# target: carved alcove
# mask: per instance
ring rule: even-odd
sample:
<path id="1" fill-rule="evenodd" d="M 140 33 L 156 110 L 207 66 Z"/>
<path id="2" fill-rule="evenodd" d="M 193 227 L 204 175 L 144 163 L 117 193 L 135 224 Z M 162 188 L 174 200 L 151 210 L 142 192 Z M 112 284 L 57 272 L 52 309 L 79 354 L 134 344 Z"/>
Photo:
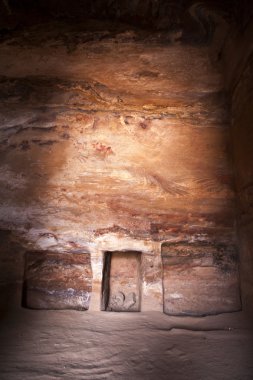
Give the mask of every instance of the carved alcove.
<path id="1" fill-rule="evenodd" d="M 112 252 L 106 252 L 104 256 L 103 281 L 102 288 L 102 300 L 101 309 L 108 311 L 124 311 L 137 312 L 141 310 L 141 253 L 136 251 L 114 251 Z"/>
<path id="2" fill-rule="evenodd" d="M 24 281 L 22 305 L 25 307 L 33 309 L 65 309 L 88 310 L 89 306 L 92 288 L 92 275 L 90 257 L 89 253 L 76 254 L 68 253 L 64 254 L 50 251 L 32 251 L 26 253 Z"/>
<path id="3" fill-rule="evenodd" d="M 163 243 L 162 248 L 163 278 L 164 302 L 164 313 L 171 315 L 191 315 L 198 316 L 209 315 L 240 310 L 241 306 L 239 284 L 238 261 L 238 255 L 235 246 L 221 243 L 193 242 L 195 243 L 177 242 L 179 243 Z"/>

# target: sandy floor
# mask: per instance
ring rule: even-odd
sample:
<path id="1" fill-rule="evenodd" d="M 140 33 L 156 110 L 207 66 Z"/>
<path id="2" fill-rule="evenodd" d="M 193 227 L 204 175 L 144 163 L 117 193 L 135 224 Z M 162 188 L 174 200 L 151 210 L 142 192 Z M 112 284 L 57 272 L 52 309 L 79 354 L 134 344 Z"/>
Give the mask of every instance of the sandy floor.
<path id="1" fill-rule="evenodd" d="M 208 380 L 253 380 L 253 331 L 250 325 L 241 313 L 222 315 L 214 317 L 200 318 L 181 318 L 171 317 L 158 313 L 118 313 L 102 312 L 98 313 L 69 311 L 39 311 L 23 310 L 2 317 L 0 336 L 1 347 L 0 352 L 0 379 L 4 380 L 21 379 L 19 380 L 78 379 L 96 380 L 101 379 L 140 379 L 175 380 L 184 379 L 195 380 L 199 379 Z"/>

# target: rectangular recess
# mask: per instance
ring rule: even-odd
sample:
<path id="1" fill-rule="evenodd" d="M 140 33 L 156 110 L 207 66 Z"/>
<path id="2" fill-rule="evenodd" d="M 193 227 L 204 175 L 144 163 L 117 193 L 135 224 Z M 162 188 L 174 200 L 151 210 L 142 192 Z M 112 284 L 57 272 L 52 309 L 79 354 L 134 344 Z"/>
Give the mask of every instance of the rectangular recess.
<path id="1" fill-rule="evenodd" d="M 141 308 L 141 253 L 136 251 L 116 251 L 112 252 L 106 252 L 104 260 L 103 281 L 102 288 L 102 304 L 101 306 L 102 310 L 121 312 L 119 311 L 138 312 Z"/>
<path id="2" fill-rule="evenodd" d="M 162 248 L 163 278 L 164 302 L 164 313 L 171 315 L 187 315 L 199 316 L 216 314 L 220 313 L 237 311 L 241 309 L 241 305 L 239 285 L 238 262 L 238 258 L 236 248 L 232 245 L 217 243 L 196 242 L 192 243 L 183 242 L 181 243 L 163 243 Z"/>
<path id="3" fill-rule="evenodd" d="M 68 309 L 87 310 L 89 307 L 90 298 L 92 287 L 92 275 L 90 257 L 90 253 L 58 253 L 46 251 L 34 251 L 26 253 L 25 278 L 23 292 L 23 306 L 28 308 L 37 309 Z"/>

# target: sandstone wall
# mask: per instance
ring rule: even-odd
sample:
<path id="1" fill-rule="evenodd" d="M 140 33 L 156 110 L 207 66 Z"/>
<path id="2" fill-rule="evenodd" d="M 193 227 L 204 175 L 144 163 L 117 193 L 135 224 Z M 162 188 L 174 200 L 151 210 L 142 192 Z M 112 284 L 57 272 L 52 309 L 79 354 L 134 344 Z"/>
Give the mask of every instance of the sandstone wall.
<path id="1" fill-rule="evenodd" d="M 57 253 L 32 251 L 26 253 L 23 294 L 23 306 L 35 309 L 69 309 L 88 310 L 90 301 L 92 278 L 90 258 L 89 254 L 84 252 L 81 254 L 61 254 Z"/>
<path id="2" fill-rule="evenodd" d="M 252 20 L 246 25 L 244 30 L 234 30 L 230 37 L 226 42 L 225 49 L 223 54 L 226 71 L 226 84 L 231 94 L 232 102 L 232 130 L 234 150 L 234 154 L 235 176 L 238 200 L 238 232 L 240 251 L 240 268 L 243 306 L 245 310 L 253 312 L 253 147 L 253 130 L 252 126 L 253 120 L 253 53 L 252 49 L 253 29 L 253 25 Z"/>
<path id="3" fill-rule="evenodd" d="M 100 309 L 100 303 L 104 252 L 122 251 L 141 251 L 144 268 L 142 280 L 142 309 L 163 310 L 163 296 L 161 246 L 163 242 L 171 243 L 182 242 L 186 243 L 205 242 L 207 247 L 222 244 L 225 248 L 221 253 L 221 264 L 229 255 L 231 245 L 236 249 L 235 226 L 235 200 L 230 145 L 230 122 L 221 74 L 211 66 L 207 45 L 184 43 L 167 33 L 149 33 L 142 31 L 98 26 L 88 31 L 60 24 L 35 27 L 5 40 L 0 47 L 0 86 L 1 100 L 0 111 L 1 135 L 0 198 L 1 228 L 15 231 L 26 250 L 47 251 L 63 254 L 90 254 L 93 280 L 90 308 Z M 212 307 L 204 309 L 205 314 L 223 311 L 223 300 L 218 290 L 228 274 L 214 268 L 215 277 Z M 238 281 L 229 294 L 231 302 L 226 311 L 240 309 L 238 298 Z M 203 310 L 192 300 L 195 314 L 203 314 Z M 188 295 L 181 286 L 178 279 L 179 290 L 186 299 Z M 206 268 L 195 262 L 200 275 Z M 202 255 L 209 255 L 209 249 Z M 216 268 L 219 264 L 210 262 Z"/>
<path id="4" fill-rule="evenodd" d="M 169 314 L 178 315 L 198 315 L 214 314 L 231 311 L 232 308 L 240 310 L 240 295 L 238 291 L 239 278 L 238 277 L 238 261 L 237 252 L 234 246 L 219 244 L 216 245 L 204 242 L 181 242 L 173 244 L 164 243 L 162 247 L 164 298 L 164 311 Z"/>

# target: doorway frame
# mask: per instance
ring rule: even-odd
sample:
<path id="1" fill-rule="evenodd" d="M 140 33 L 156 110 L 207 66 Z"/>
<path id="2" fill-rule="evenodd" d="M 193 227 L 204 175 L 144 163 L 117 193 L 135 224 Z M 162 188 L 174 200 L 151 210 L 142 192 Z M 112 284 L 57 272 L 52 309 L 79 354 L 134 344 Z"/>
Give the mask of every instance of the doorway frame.
<path id="1" fill-rule="evenodd" d="M 140 254 L 139 263 L 139 275 L 138 279 L 139 297 L 139 305 L 138 310 L 134 311 L 120 311 L 123 312 L 142 312 L 142 294 L 143 272 L 143 268 L 142 262 L 143 256 L 143 252 L 138 250 L 125 249 L 121 250 L 103 251 L 103 264 L 102 275 L 101 298 L 101 305 L 100 307 L 101 311 L 110 311 L 106 309 L 108 309 L 110 294 L 110 277 L 111 265 L 111 261 L 113 254 L 121 253 L 122 254 L 135 253 L 138 257 Z"/>

